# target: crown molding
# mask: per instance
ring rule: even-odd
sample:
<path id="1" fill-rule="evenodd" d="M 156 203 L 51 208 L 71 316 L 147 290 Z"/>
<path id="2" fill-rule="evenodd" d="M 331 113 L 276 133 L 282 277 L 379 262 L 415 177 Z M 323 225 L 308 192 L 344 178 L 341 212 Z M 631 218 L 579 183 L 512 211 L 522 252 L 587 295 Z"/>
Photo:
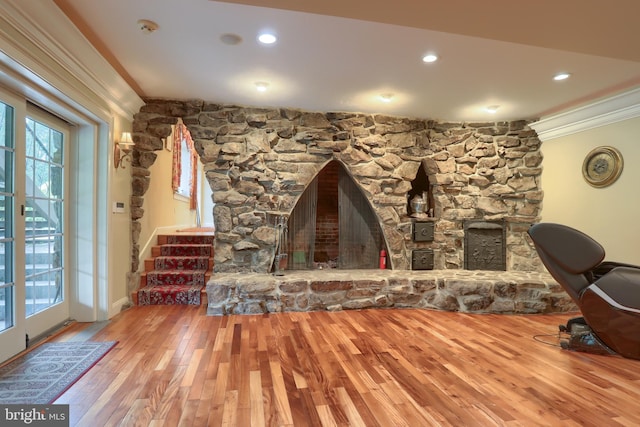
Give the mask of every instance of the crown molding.
<path id="1" fill-rule="evenodd" d="M 546 141 L 622 121 L 635 118 L 640 116 L 640 87 L 569 111 L 544 118 L 529 125 L 538 133 L 539 140 Z"/>
<path id="2" fill-rule="evenodd" d="M 112 112 L 130 119 L 137 113 L 144 102 L 125 81 L 88 41 L 53 1 L 43 1 L 3 0 L 0 4 L 0 50 L 5 60 L 8 56 L 13 61 L 3 61 L 5 66 L 11 67 L 15 73 L 26 76 L 37 86 L 42 86 L 42 81 L 47 83 L 43 89 L 54 94 L 59 98 L 94 112 Z"/>

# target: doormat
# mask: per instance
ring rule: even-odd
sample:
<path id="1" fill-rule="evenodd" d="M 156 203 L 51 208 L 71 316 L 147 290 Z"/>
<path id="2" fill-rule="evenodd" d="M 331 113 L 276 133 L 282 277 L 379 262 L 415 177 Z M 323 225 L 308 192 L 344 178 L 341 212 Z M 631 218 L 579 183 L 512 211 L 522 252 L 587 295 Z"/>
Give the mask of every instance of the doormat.
<path id="1" fill-rule="evenodd" d="M 117 342 L 55 342 L 43 344 L 29 352 L 0 368 L 0 404 L 50 404 L 59 397 L 97 363 L 115 346 Z"/>

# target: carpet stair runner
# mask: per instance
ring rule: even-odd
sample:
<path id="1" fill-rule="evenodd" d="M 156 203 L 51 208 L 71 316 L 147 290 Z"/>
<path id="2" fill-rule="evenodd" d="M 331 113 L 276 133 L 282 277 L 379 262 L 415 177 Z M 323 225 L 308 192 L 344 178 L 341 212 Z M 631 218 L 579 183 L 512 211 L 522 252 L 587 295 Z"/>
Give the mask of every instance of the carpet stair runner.
<path id="1" fill-rule="evenodd" d="M 140 286 L 137 295 L 137 305 L 174 305 L 178 304 L 199 305 L 206 302 L 206 284 L 210 277 L 213 269 L 213 235 L 158 235 L 158 245 L 152 248 L 152 258 L 145 260 L 145 272 L 141 273 Z"/>

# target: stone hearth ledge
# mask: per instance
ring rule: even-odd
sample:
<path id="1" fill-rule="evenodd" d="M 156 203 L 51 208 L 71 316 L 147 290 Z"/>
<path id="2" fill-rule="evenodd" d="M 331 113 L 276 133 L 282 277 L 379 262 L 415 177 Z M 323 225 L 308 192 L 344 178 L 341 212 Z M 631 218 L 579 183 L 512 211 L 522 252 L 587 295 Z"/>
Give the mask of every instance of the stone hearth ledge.
<path id="1" fill-rule="evenodd" d="M 446 270 L 315 270 L 311 271 L 289 271 L 283 276 L 255 273 L 215 273 L 206 286 L 208 298 L 207 314 L 216 316 L 234 314 L 258 314 L 272 312 L 338 310 L 373 308 L 419 308 L 476 313 L 531 314 L 577 311 L 576 306 L 565 291 L 548 273 L 514 271 Z"/>

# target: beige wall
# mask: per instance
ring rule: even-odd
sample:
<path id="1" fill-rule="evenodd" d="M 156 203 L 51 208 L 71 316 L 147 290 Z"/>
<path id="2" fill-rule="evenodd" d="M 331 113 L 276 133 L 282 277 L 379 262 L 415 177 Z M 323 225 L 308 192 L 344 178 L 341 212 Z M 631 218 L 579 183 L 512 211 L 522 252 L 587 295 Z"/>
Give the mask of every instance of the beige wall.
<path id="1" fill-rule="evenodd" d="M 154 244 L 153 240 L 159 229 L 163 232 L 172 232 L 181 228 L 192 227 L 196 226 L 196 212 L 189 209 L 189 201 L 184 198 L 176 198 L 171 187 L 172 171 L 172 152 L 165 150 L 155 151 L 157 159 L 149 169 L 151 176 L 149 188 L 145 194 L 143 203 L 144 215 L 140 220 L 141 226 L 140 242 L 142 251 L 148 243 Z M 148 255 L 141 252 L 141 259 Z M 173 140 L 173 134 L 167 140 Z"/>
<path id="2" fill-rule="evenodd" d="M 109 299 L 112 305 L 124 299 L 128 299 L 127 290 L 127 274 L 131 268 L 130 255 L 131 238 L 130 227 L 130 204 L 131 186 L 130 163 L 127 159 L 124 163 L 125 169 L 113 167 L 113 158 L 109 162 L 109 172 L 111 180 L 109 195 L 109 203 L 107 207 L 110 222 L 109 226 L 110 233 L 109 246 L 108 250 L 112 261 L 108 264 L 109 276 L 114 279 L 109 289 Z M 131 130 L 131 121 L 121 117 L 115 117 L 112 137 L 110 141 L 109 153 L 112 154 L 114 139 L 118 139 L 122 132 Z M 115 213 L 112 206 L 117 202 L 123 202 L 125 207 L 124 213 Z"/>
<path id="3" fill-rule="evenodd" d="M 543 160 L 542 186 L 544 193 L 542 221 L 562 223 L 581 230 L 601 243 L 607 252 L 606 260 L 640 264 L 640 141 L 638 137 L 640 133 L 640 117 L 546 141 L 542 144 Z M 582 175 L 582 166 L 584 158 L 592 149 L 604 145 L 614 146 L 622 153 L 624 160 L 624 168 L 619 179 L 609 187 L 595 188 L 586 183 Z"/>

